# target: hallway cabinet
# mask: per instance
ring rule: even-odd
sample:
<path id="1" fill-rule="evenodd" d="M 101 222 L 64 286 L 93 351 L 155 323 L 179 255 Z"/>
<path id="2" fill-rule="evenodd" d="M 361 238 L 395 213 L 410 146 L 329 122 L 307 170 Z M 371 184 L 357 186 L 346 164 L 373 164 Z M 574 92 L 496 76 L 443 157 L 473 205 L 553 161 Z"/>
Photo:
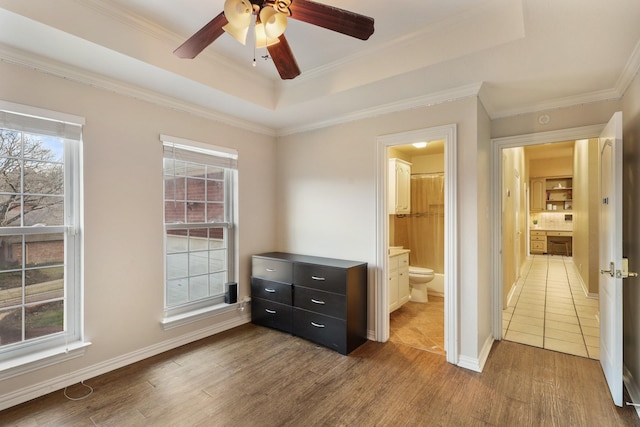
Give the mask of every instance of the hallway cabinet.
<path id="1" fill-rule="evenodd" d="M 572 210 L 572 182 L 573 180 L 571 176 L 564 176 L 560 177 L 531 178 L 530 183 L 530 212 L 552 211 L 567 211 Z"/>
<path id="2" fill-rule="evenodd" d="M 530 184 L 530 192 L 531 196 L 530 205 L 530 211 L 534 211 L 536 212 L 545 210 L 546 187 L 544 178 L 532 178 Z"/>
<path id="3" fill-rule="evenodd" d="M 530 254 L 543 254 L 547 252 L 547 242 L 546 231 L 531 230 L 530 235 Z"/>

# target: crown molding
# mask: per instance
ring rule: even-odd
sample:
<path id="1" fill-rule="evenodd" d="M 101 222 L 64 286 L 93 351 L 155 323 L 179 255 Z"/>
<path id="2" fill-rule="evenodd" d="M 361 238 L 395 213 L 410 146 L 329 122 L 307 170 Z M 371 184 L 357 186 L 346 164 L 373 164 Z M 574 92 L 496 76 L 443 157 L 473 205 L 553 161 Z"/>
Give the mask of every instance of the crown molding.
<path id="1" fill-rule="evenodd" d="M 640 69 L 640 41 L 638 41 L 617 82 L 616 83 L 615 90 L 619 93 L 619 97 L 622 97 L 627 90 Z"/>
<path id="2" fill-rule="evenodd" d="M 306 124 L 299 126 L 278 129 L 277 136 L 283 136 L 315 130 L 345 123 L 360 120 L 417 108 L 426 107 L 470 97 L 476 97 L 479 93 L 483 83 L 475 83 L 468 85 L 459 87 L 422 96 L 389 103 L 374 107 L 360 110 L 345 114 L 329 119 Z"/>
<path id="3" fill-rule="evenodd" d="M 207 108 L 202 107 L 148 90 L 94 73 L 48 59 L 0 44 L 0 61 L 14 65 L 30 69 L 77 83 L 115 93 L 124 96 L 148 102 L 152 104 L 182 112 L 255 133 L 271 136 L 276 136 L 275 130 L 269 127 L 264 126 Z"/>
<path id="4" fill-rule="evenodd" d="M 489 95 L 482 91 L 481 99 L 491 119 L 497 119 L 549 110 L 572 107 L 578 105 L 606 101 L 616 101 L 621 99 L 640 70 L 640 40 L 634 48 L 614 87 L 612 88 L 551 100 L 541 103 L 535 103 L 531 105 L 510 109 L 498 110 L 492 104 Z"/>

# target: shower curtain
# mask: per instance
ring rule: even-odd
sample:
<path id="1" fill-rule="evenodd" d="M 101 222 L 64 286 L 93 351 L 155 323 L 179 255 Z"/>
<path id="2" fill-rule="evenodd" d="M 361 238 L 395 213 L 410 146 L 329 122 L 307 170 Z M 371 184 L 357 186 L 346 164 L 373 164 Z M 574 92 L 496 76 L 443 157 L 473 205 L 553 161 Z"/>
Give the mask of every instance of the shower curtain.
<path id="1" fill-rule="evenodd" d="M 404 216 L 396 216 L 396 244 L 400 245 L 411 250 L 410 255 L 410 265 L 431 268 L 437 273 L 444 274 L 444 173 L 434 173 L 432 174 L 412 174 L 411 179 L 411 214 Z"/>

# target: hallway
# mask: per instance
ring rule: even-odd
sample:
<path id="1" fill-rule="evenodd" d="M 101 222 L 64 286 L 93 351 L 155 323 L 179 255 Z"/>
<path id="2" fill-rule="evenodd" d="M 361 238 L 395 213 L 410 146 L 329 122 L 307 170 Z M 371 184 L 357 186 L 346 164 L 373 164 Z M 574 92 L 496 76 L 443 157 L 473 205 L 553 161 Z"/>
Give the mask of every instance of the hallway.
<path id="1" fill-rule="evenodd" d="M 599 340 L 598 299 L 586 297 L 580 284 L 580 280 L 570 257 L 535 255 L 527 259 L 517 286 L 507 308 L 503 312 L 503 339 L 510 341 L 593 359 L 599 359 Z"/>

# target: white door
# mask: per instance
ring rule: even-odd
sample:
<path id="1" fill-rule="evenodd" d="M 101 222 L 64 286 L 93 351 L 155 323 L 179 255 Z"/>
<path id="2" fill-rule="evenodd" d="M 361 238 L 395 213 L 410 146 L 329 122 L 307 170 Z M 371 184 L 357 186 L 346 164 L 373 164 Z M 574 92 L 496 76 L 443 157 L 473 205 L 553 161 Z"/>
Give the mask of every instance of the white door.
<path id="1" fill-rule="evenodd" d="M 600 235 L 599 239 L 600 249 L 599 303 L 600 307 L 600 360 L 614 403 L 618 406 L 622 406 L 623 398 L 622 295 L 622 129 L 622 112 L 616 112 L 600 136 L 599 146 L 600 150 Z"/>

